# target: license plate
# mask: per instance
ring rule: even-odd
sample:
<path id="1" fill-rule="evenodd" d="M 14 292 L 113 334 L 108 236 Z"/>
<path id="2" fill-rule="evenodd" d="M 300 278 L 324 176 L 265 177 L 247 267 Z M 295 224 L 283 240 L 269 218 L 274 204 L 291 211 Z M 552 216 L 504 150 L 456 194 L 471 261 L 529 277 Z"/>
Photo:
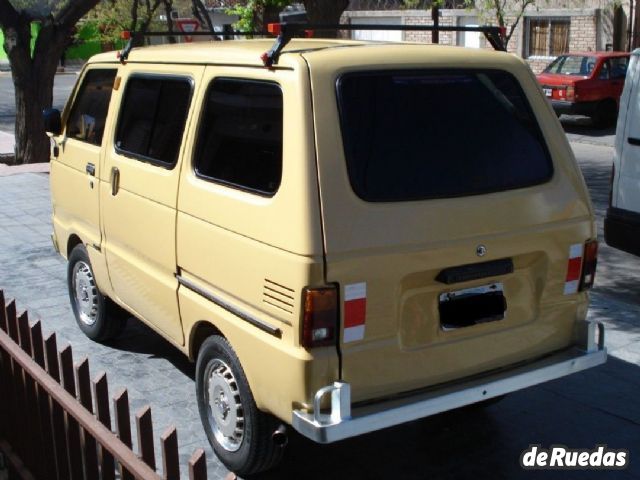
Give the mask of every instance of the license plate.
<path id="1" fill-rule="evenodd" d="M 439 297 L 439 308 L 441 328 L 446 331 L 467 327 L 479 324 L 501 320 L 505 317 L 506 305 L 502 283 L 498 282 L 487 285 L 443 293 Z"/>
<path id="2" fill-rule="evenodd" d="M 552 89 L 548 88 L 544 88 L 543 90 L 545 95 L 548 97 L 551 97 L 552 95 Z"/>

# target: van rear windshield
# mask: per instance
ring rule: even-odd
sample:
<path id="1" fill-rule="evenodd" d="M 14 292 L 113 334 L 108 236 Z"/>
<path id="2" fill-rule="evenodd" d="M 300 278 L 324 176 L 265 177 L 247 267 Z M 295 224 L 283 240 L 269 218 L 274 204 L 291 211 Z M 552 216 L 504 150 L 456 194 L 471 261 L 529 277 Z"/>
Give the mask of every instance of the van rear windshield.
<path id="1" fill-rule="evenodd" d="M 549 180 L 553 172 L 552 162 L 535 118 L 522 90 L 514 77 L 503 71 L 424 70 L 420 71 L 389 71 L 345 74 L 337 81 L 337 92 L 344 149 L 350 181 L 355 193 L 364 200 L 374 202 L 391 202 L 474 195 L 532 186 Z"/>

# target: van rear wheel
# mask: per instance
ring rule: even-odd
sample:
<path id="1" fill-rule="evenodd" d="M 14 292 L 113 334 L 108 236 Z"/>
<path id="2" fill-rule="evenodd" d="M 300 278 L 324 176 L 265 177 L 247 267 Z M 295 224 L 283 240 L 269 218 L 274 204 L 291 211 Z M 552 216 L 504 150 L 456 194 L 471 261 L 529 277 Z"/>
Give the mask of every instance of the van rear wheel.
<path id="1" fill-rule="evenodd" d="M 218 457 L 228 469 L 242 476 L 258 473 L 272 468 L 281 460 L 284 449 L 273 441 L 272 436 L 279 424 L 278 420 L 257 408 L 247 380 L 236 354 L 225 338 L 218 336 L 213 336 L 205 340 L 199 351 L 196 369 L 196 395 L 202 423 L 210 444 Z"/>
<path id="2" fill-rule="evenodd" d="M 73 248 L 68 260 L 67 280 L 71 306 L 78 325 L 85 335 L 94 341 L 103 342 L 116 337 L 122 330 L 125 324 L 126 318 L 122 310 L 100 292 L 95 281 L 95 277 L 85 245 L 80 244 Z"/>

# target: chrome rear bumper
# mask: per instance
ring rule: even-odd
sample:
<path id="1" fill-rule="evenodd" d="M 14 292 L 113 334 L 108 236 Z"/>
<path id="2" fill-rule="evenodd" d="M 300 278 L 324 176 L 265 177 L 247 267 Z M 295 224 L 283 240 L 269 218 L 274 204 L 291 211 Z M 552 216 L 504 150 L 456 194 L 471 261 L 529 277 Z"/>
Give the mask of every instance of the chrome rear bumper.
<path id="1" fill-rule="evenodd" d="M 604 328 L 602 324 L 585 322 L 579 334 L 580 345 L 525 365 L 454 385 L 448 385 L 410 397 L 382 402 L 351 410 L 350 385 L 344 382 L 336 382 L 317 391 L 314 401 L 314 413 L 298 410 L 293 410 L 292 423 L 293 428 L 303 435 L 319 443 L 329 443 L 429 416 L 512 392 L 578 372 L 605 363 L 607 355 L 604 345 Z M 331 413 L 320 413 L 320 406 L 323 396 L 331 394 Z"/>

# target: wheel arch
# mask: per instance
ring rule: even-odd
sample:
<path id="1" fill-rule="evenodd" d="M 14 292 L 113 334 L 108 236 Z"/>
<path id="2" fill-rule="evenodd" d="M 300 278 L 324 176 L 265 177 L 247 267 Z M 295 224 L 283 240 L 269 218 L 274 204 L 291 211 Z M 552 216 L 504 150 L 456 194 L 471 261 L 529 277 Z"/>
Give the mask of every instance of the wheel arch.
<path id="1" fill-rule="evenodd" d="M 74 248 L 78 245 L 83 243 L 80 237 L 74 233 L 69 236 L 67 240 L 66 253 L 67 260 L 69 256 Z"/>
<path id="2" fill-rule="evenodd" d="M 204 341 L 210 336 L 217 335 L 226 339 L 226 337 L 211 321 L 205 320 L 200 320 L 193 325 L 190 331 L 188 345 L 188 356 L 191 361 L 196 361 L 200 349 Z"/>

